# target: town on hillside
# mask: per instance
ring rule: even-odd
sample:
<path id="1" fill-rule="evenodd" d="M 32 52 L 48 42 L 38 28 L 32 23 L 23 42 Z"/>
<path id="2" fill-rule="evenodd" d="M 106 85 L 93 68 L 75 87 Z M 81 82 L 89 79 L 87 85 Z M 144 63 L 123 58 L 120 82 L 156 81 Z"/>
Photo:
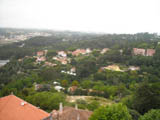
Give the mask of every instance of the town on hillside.
<path id="1" fill-rule="evenodd" d="M 104 116 L 106 120 L 111 120 L 111 117 L 116 117 L 116 120 L 122 119 L 127 120 L 139 120 L 149 114 L 157 114 L 159 113 L 160 69 L 160 37 L 156 34 L 143 33 L 131 34 L 93 34 L 67 31 L 65 32 L 52 32 L 50 31 L 45 33 L 52 35 L 46 36 L 35 36 L 25 40 L 8 44 L 4 44 L 0 46 L 0 120 L 101 120 Z M 26 34 L 37 32 L 33 30 Z"/>

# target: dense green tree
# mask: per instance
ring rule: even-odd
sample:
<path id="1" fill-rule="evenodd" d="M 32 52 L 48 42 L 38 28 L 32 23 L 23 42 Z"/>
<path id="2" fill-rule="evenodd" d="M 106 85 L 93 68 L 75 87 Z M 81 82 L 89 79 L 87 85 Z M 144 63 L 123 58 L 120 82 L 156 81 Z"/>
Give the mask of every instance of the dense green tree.
<path id="1" fill-rule="evenodd" d="M 66 80 L 62 80 L 61 83 L 63 87 L 67 87 L 68 85 L 68 81 Z"/>
<path id="2" fill-rule="evenodd" d="M 114 105 L 103 107 L 101 107 L 94 111 L 95 112 L 91 115 L 90 120 L 130 120 L 132 119 L 131 116 L 128 111 L 127 107 L 121 104 L 112 104 Z"/>
<path id="3" fill-rule="evenodd" d="M 52 57 L 57 55 L 57 52 L 54 50 L 49 50 L 47 53 L 47 57 Z"/>
<path id="4" fill-rule="evenodd" d="M 76 66 L 77 72 L 78 77 L 80 78 L 87 77 L 91 74 L 95 73 L 96 71 L 96 65 L 95 58 L 94 57 L 90 57 L 88 56 L 84 58 L 80 60 L 79 60 Z"/>
<path id="5" fill-rule="evenodd" d="M 27 97 L 27 101 L 28 101 L 33 104 L 40 107 L 40 108 L 44 110 L 51 111 L 54 109 L 58 109 L 59 108 L 59 104 L 60 102 L 64 103 L 65 101 L 65 95 L 61 93 L 57 93 L 45 92 L 39 92 L 41 93 L 37 93 L 33 95 L 31 95 Z"/>
<path id="6" fill-rule="evenodd" d="M 153 109 L 149 111 L 139 118 L 139 120 L 160 120 L 160 109 Z"/>
<path id="7" fill-rule="evenodd" d="M 143 114 L 148 111 L 152 109 L 159 109 L 160 107 L 160 95 L 159 97 L 160 93 L 160 87 L 158 83 L 154 84 L 142 83 L 138 88 L 135 93 L 133 102 L 133 106 L 139 113 Z"/>
<path id="8" fill-rule="evenodd" d="M 72 82 L 72 86 L 79 86 L 79 82 L 75 80 Z"/>
<path id="9" fill-rule="evenodd" d="M 87 108 L 91 111 L 93 111 L 99 107 L 100 107 L 100 103 L 97 101 L 93 101 L 87 105 Z"/>

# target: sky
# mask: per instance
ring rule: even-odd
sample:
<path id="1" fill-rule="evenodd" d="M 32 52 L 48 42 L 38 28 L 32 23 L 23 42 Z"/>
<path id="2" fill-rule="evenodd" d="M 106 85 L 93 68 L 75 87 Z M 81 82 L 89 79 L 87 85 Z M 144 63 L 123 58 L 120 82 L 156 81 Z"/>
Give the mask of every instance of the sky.
<path id="1" fill-rule="evenodd" d="M 92 32 L 115 33 L 134 33 L 141 32 L 160 33 L 160 0 L 0 0 L 0 27 L 26 28 L 50 29 L 57 30 L 68 30 L 77 31 Z"/>

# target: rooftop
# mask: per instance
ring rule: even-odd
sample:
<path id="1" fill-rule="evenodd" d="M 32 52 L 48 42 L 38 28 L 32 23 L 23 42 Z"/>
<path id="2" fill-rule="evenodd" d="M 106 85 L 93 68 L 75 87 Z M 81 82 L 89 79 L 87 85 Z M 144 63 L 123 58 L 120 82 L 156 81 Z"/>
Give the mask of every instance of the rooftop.
<path id="1" fill-rule="evenodd" d="M 10 95 L 5 97 L 0 98 L 0 120 L 40 120 L 48 116 L 50 115 L 46 112 L 40 109 L 25 101 L 19 98 L 14 95 Z"/>

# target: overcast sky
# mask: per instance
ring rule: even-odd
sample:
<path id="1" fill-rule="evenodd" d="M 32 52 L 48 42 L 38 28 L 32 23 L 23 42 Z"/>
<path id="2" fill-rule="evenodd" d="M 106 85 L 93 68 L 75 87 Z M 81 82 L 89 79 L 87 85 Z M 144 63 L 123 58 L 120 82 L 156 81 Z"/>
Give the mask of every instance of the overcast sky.
<path id="1" fill-rule="evenodd" d="M 160 0 L 0 0 L 0 27 L 5 27 L 28 28 L 44 28 L 58 30 L 73 30 L 80 31 L 95 32 L 118 33 L 126 33 L 149 32 L 156 32 L 160 33 Z"/>

